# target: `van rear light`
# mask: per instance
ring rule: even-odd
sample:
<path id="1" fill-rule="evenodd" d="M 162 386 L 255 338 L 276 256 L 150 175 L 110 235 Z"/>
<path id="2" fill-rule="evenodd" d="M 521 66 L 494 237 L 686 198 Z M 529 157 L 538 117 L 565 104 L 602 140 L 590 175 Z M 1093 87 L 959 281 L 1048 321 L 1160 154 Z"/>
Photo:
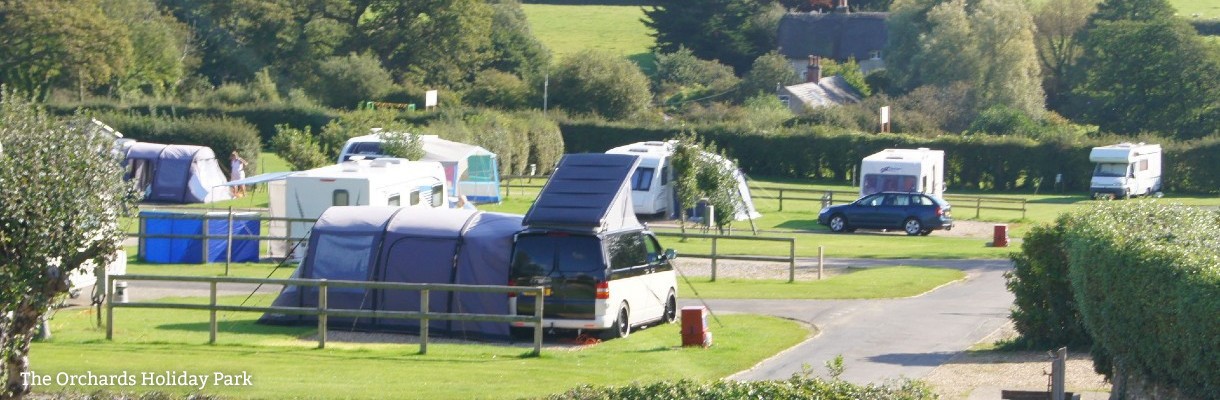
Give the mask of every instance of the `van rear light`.
<path id="1" fill-rule="evenodd" d="M 514 298 L 517 296 L 517 292 L 513 291 L 507 293 L 509 298 Z M 507 285 L 508 286 L 516 286 L 514 280 L 510 279 Z"/>
<path id="2" fill-rule="evenodd" d="M 595 287 L 596 288 L 596 292 L 595 299 L 609 299 L 610 295 L 609 290 L 609 286 L 608 282 L 598 282 Z"/>

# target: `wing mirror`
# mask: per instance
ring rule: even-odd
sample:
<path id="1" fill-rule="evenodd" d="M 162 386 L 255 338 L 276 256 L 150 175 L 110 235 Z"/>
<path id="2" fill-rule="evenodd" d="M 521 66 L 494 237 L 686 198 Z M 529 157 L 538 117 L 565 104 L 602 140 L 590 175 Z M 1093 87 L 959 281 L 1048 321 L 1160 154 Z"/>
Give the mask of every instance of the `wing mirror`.
<path id="1" fill-rule="evenodd" d="M 666 249 L 663 258 L 666 260 L 671 260 L 676 259 L 677 255 L 677 252 L 673 249 Z"/>

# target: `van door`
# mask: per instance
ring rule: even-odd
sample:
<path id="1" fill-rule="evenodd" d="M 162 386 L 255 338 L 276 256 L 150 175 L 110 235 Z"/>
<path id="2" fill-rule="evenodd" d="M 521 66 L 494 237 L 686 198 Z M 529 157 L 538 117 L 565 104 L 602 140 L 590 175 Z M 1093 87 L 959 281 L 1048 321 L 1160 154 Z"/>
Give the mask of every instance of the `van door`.
<path id="1" fill-rule="evenodd" d="M 612 235 L 605 238 L 611 269 L 611 299 L 620 298 L 627 301 L 631 309 L 630 318 L 633 322 L 645 321 L 657 318 L 663 311 L 666 292 L 657 293 L 658 289 L 651 283 L 655 267 L 649 260 L 643 233 L 637 231 Z M 616 304 L 608 304 L 609 309 L 615 309 Z"/>
<path id="2" fill-rule="evenodd" d="M 551 293 L 544 300 L 544 318 L 593 320 L 596 314 L 596 284 L 607 279 L 606 265 L 600 244 L 596 237 L 583 235 L 572 235 L 564 233 L 519 235 L 514 245 L 509 283 L 520 286 L 543 286 L 549 288 Z M 533 315 L 534 298 L 524 295 L 517 303 L 518 315 Z"/>

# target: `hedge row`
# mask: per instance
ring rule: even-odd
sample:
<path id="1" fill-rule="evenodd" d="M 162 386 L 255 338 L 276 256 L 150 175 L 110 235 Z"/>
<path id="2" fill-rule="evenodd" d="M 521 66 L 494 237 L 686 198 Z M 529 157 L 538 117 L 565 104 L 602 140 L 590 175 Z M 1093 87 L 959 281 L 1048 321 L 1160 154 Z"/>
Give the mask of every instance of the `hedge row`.
<path id="1" fill-rule="evenodd" d="M 155 117 L 118 113 L 108 114 L 102 113 L 94 117 L 121 132 L 128 138 L 132 138 L 142 142 L 197 145 L 210 147 L 215 153 L 223 170 L 228 171 L 231 151 L 237 150 L 250 164 L 248 172 L 251 176 L 257 172 L 257 161 L 261 148 L 258 133 L 254 126 L 240 119 L 202 116 L 173 118 Z"/>
<path id="2" fill-rule="evenodd" d="M 743 382 L 724 380 L 705 382 L 686 380 L 638 384 L 619 387 L 597 387 L 585 384 L 560 394 L 549 396 L 549 400 L 648 400 L 659 399 L 682 400 L 722 399 L 728 400 L 745 399 L 795 400 L 800 399 L 895 399 L 900 400 L 931 399 L 937 397 L 926 384 L 906 379 L 883 385 L 859 385 L 836 379 L 828 380 L 814 378 L 794 377 L 787 380 L 776 380 Z"/>
<path id="3" fill-rule="evenodd" d="M 269 144 L 276 133 L 275 125 L 285 124 L 292 128 L 303 129 L 307 127 L 313 132 L 320 132 L 325 125 L 339 116 L 337 112 L 322 107 L 297 107 L 286 105 L 257 105 L 229 108 L 198 107 L 175 105 L 156 105 L 125 107 L 120 107 L 113 103 L 107 103 L 68 105 L 48 105 L 48 109 L 58 114 L 65 115 L 73 113 L 79 107 L 107 115 L 126 114 L 180 118 L 210 117 L 215 118 L 238 118 L 247 122 L 254 127 L 259 138 L 263 144 Z"/>
<path id="4" fill-rule="evenodd" d="M 1062 244 L 1066 241 L 1065 227 L 1068 216 L 1064 215 L 1052 224 L 1034 226 L 1025 236 L 1021 244 L 1021 252 L 1011 255 L 1014 265 L 1013 270 L 1005 274 L 1007 289 L 1014 294 L 1014 306 L 1009 316 L 1020 335 L 1020 341 L 1028 349 L 1051 349 L 1065 346 L 1076 349 L 1091 347 L 1092 339 L 1087 332 L 1073 296 L 1069 272 L 1069 263 L 1067 251 Z"/>
<path id="5" fill-rule="evenodd" d="M 1052 190 L 1057 174 L 1062 174 L 1063 190 L 1087 191 L 1093 167 L 1087 158 L 1091 147 L 1116 143 L 1120 138 L 1038 142 L 1024 137 L 979 135 L 947 135 L 931 138 L 893 134 L 861 134 L 823 127 L 798 127 L 767 133 L 742 133 L 738 128 L 727 126 L 697 127 L 699 134 L 727 152 L 749 174 L 777 177 L 827 179 L 849 183 L 862 158 L 886 148 L 910 148 L 927 147 L 946 151 L 946 183 L 952 188 L 999 190 L 1031 190 L 1040 177 L 1043 192 Z M 1220 153 L 1220 138 L 1212 138 L 1188 142 L 1163 142 L 1165 190 L 1184 192 L 1220 193 L 1220 164 L 1210 160 Z M 679 126 L 646 128 L 593 122 L 561 122 L 567 152 L 601 152 L 613 147 L 639 141 L 675 139 L 684 128 Z"/>
<path id="6" fill-rule="evenodd" d="M 1115 392 L 1126 398 L 1160 397 L 1168 393 L 1176 393 L 1195 398 L 1210 398 L 1220 392 L 1220 316 L 1220 219 L 1220 213 L 1177 205 L 1166 205 L 1151 201 L 1112 202 L 1076 213 L 1062 220 L 1065 224 L 1064 246 L 1068 259 L 1072 292 L 1084 324 L 1093 340 L 1095 367 L 1115 382 Z M 1145 391 L 1127 392 L 1133 388 L 1124 383 L 1135 383 Z"/>

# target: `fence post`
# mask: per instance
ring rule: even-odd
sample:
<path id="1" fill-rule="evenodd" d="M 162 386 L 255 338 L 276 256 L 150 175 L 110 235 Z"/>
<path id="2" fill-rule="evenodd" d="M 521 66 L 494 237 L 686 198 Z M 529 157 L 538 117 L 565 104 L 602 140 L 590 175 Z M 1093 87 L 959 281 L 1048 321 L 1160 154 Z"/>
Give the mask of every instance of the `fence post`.
<path id="1" fill-rule="evenodd" d="M 202 252 L 202 257 L 201 264 L 207 264 L 209 259 L 209 247 L 208 242 L 210 238 L 209 221 L 209 216 L 205 213 L 202 217 L 202 236 L 203 234 L 201 250 Z"/>
<path id="2" fill-rule="evenodd" d="M 1027 199 L 1022 198 L 1022 219 L 1024 220 L 1026 217 L 1027 203 Z"/>
<path id="3" fill-rule="evenodd" d="M 824 260 L 824 246 L 819 244 L 818 251 L 818 280 L 823 280 Z"/>
<path id="4" fill-rule="evenodd" d="M 541 347 L 543 338 L 543 299 L 545 295 L 545 288 L 537 286 L 538 292 L 535 296 L 534 319 L 535 324 L 534 335 L 534 349 L 532 355 L 535 356 L 540 356 Z"/>
<path id="5" fill-rule="evenodd" d="M 232 253 L 234 222 L 233 207 L 229 205 L 228 216 L 228 224 L 226 232 L 227 236 L 226 249 L 225 272 L 224 276 L 229 276 Z"/>
<path id="6" fill-rule="evenodd" d="M 107 323 L 106 340 L 112 340 L 113 330 L 113 304 L 114 284 L 114 280 L 108 280 L 106 283 L 106 317 Z"/>
<path id="7" fill-rule="evenodd" d="M 790 259 L 789 278 L 788 282 L 792 284 L 795 280 L 795 238 L 791 238 L 789 242 L 790 246 Z"/>
<path id="8" fill-rule="evenodd" d="M 429 320 L 428 316 L 430 307 L 429 302 L 429 289 L 420 289 L 420 309 L 422 315 L 420 321 L 420 354 L 427 354 Z"/>
<path id="9" fill-rule="evenodd" d="M 318 327 L 319 349 L 324 349 L 325 347 L 327 335 L 327 312 L 326 314 L 328 299 L 327 279 L 321 279 L 319 282 L 318 315 Z"/>
<path id="10" fill-rule="evenodd" d="M 977 198 L 976 199 L 976 215 L 975 219 L 977 220 L 980 219 L 981 209 L 981 197 Z"/>
<path id="11" fill-rule="evenodd" d="M 711 255 L 711 281 L 714 282 L 716 281 L 717 269 L 717 238 L 713 236 L 712 240 Z"/>
<path id="12" fill-rule="evenodd" d="M 217 322 L 217 313 L 216 309 L 217 301 L 217 281 L 210 281 L 210 306 L 209 310 L 210 312 L 209 335 L 209 344 L 215 344 L 218 329 Z"/>
<path id="13" fill-rule="evenodd" d="M 781 188 L 777 191 L 779 191 L 779 210 L 777 211 L 782 212 L 783 210 L 783 195 L 784 189 Z"/>

